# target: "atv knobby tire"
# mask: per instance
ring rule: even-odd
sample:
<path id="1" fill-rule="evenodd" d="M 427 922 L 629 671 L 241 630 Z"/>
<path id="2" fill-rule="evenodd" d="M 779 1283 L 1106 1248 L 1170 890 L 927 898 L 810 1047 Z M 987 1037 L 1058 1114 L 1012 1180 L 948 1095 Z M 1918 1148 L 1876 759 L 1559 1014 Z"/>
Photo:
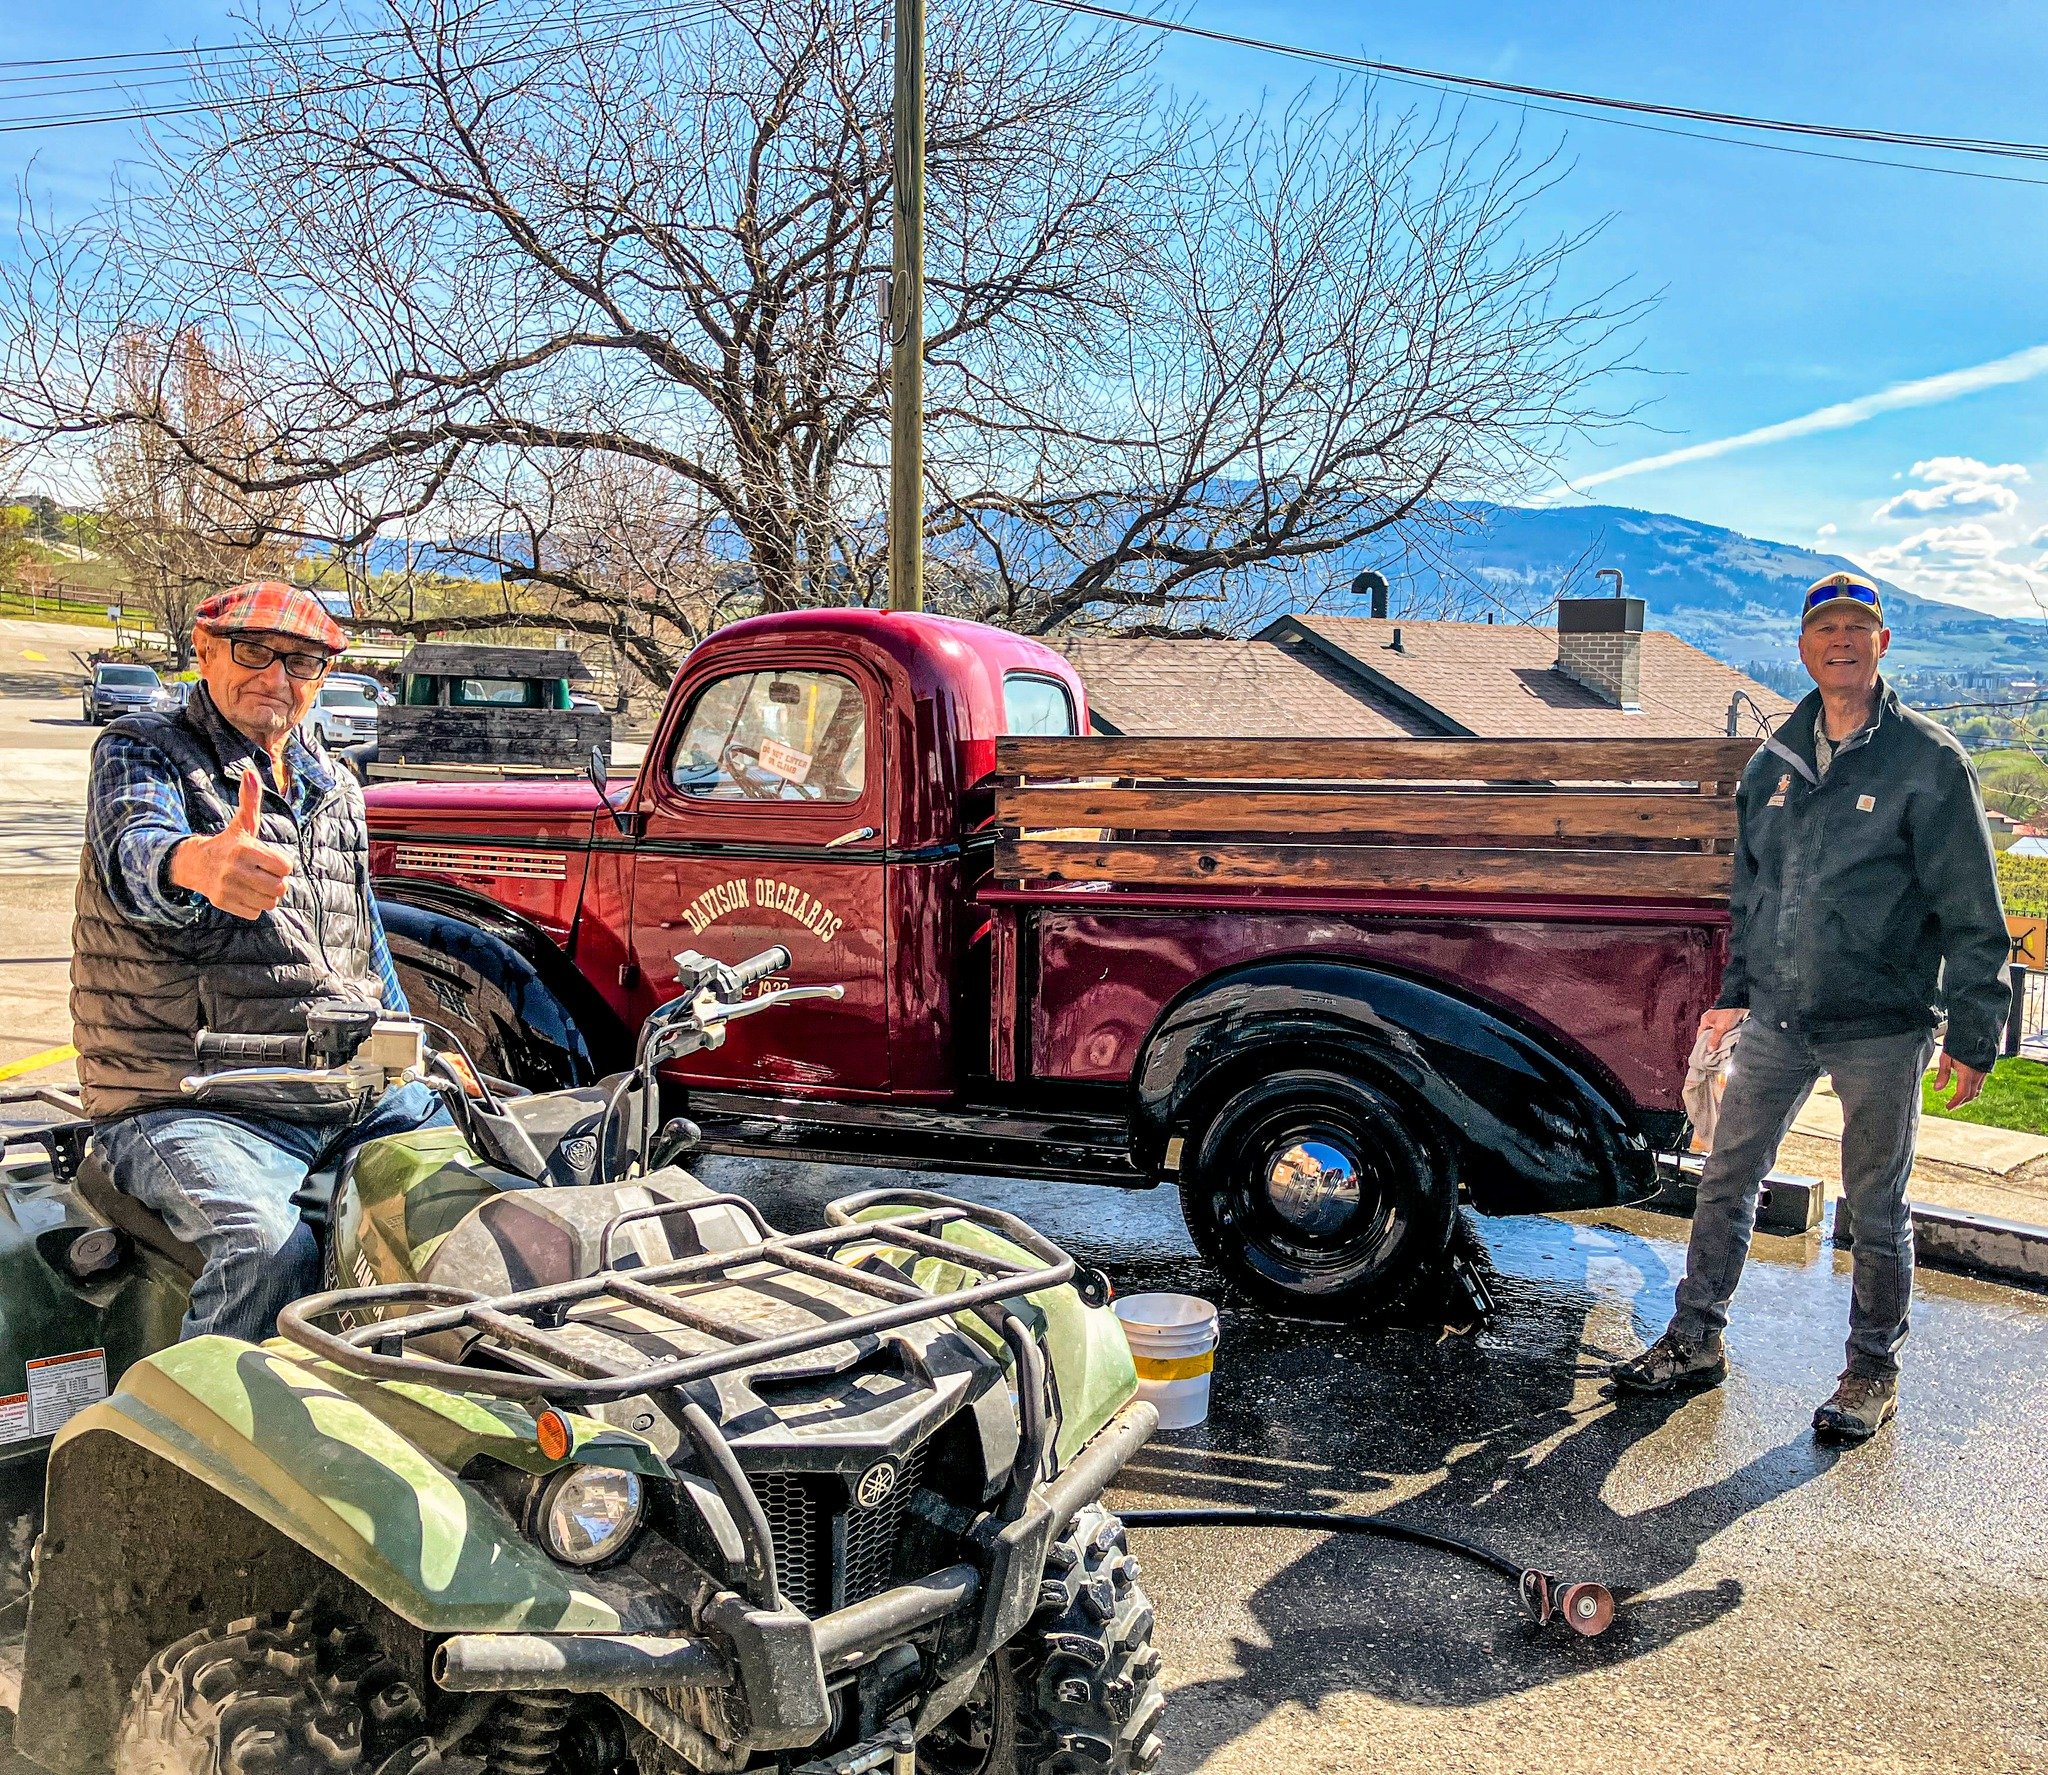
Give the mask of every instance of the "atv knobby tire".
<path id="1" fill-rule="evenodd" d="M 139 1675 L 123 1717 L 112 1760 L 114 1775 L 339 1775 L 403 1775 L 435 1764 L 421 1698 L 366 1630 L 344 1622 L 316 1622 L 308 1610 L 238 1621 L 221 1630 L 202 1630 L 161 1649 Z"/>
<path id="2" fill-rule="evenodd" d="M 967 1704 L 920 1746 L 919 1766 L 940 1775 L 1146 1775 L 1164 1750 L 1155 1729 L 1165 1709 L 1158 1651 L 1150 1644 L 1155 1611 L 1140 1584 L 1121 1520 L 1100 1505 L 1086 1506 L 1049 1551 L 1037 1609 L 1027 1628 L 992 1660 Z"/>

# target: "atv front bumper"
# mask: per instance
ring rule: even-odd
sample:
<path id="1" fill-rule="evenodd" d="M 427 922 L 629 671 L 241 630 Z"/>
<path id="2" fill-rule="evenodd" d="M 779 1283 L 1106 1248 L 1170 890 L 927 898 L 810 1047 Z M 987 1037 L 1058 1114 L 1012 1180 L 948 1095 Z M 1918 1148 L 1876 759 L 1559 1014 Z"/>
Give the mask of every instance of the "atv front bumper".
<path id="1" fill-rule="evenodd" d="M 1036 1604 L 1048 1548 L 1155 1431 L 1158 1413 L 1150 1403 L 1135 1399 L 1126 1404 L 1015 1520 L 998 1524 L 977 1551 L 978 1563 L 961 1563 L 812 1620 L 790 1607 L 763 1611 L 728 1592 L 706 1614 L 717 1637 L 601 1634 L 463 1633 L 442 1640 L 433 1653 L 432 1674 L 441 1688 L 454 1693 L 557 1691 L 617 1694 L 640 1690 L 741 1687 L 751 1747 L 796 1749 L 814 1743 L 831 1727 L 830 1685 L 879 1654 L 945 1622 L 972 1619 L 972 1638 L 926 1690 L 927 1714 L 1027 1624 Z"/>

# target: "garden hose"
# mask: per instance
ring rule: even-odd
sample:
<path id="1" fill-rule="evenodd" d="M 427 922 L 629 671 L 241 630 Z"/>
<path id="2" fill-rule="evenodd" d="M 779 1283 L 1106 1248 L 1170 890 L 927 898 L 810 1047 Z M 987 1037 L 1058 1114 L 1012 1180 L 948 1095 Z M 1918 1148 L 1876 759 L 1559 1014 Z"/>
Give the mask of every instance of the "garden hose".
<path id="1" fill-rule="evenodd" d="M 1607 1587 L 1588 1580 L 1566 1581 L 1549 1572 L 1523 1567 L 1487 1548 L 1381 1516 L 1298 1510 L 1238 1508 L 1166 1508 L 1120 1512 L 1121 1520 L 1130 1528 L 1202 1527 L 1275 1528 L 1368 1535 L 1430 1548 L 1476 1561 L 1514 1581 L 1523 1611 L 1540 1627 L 1559 1620 L 1574 1633 L 1588 1639 L 1602 1634 L 1614 1619 L 1615 1603 Z"/>

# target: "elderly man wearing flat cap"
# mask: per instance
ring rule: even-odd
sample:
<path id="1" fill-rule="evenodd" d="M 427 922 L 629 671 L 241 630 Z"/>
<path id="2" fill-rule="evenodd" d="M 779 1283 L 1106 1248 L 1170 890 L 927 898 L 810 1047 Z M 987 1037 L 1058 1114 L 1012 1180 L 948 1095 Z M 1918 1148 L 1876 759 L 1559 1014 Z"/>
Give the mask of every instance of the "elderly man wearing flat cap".
<path id="1" fill-rule="evenodd" d="M 1944 1012 L 1947 1028 L 1937 1082 L 1958 1106 L 1975 1098 L 1995 1061 L 2009 1005 L 2008 946 L 1988 828 L 1973 771 L 1954 736 L 1902 705 L 1878 669 L 1890 642 L 1877 586 L 1859 575 L 1834 572 L 1807 589 L 1799 654 L 1816 686 L 1751 760 L 1740 784 L 1729 959 L 1717 1005 L 1700 1020 L 1714 1044 L 1742 1025 L 1698 1197 L 1687 1263 L 1669 1330 L 1611 1377 L 1625 1391 L 1664 1392 L 1719 1384 L 1727 1372 L 1722 1336 L 1749 1246 L 1759 1188 L 1794 1117 L 1822 1072 L 1830 1075 L 1843 1107 L 1842 1181 L 1855 1232 L 1847 1367 L 1813 1425 L 1828 1440 L 1865 1441 L 1895 1415 L 1899 1352 L 1906 1339 L 1914 1257 L 1907 1197 L 1925 1073 Z"/>
<path id="2" fill-rule="evenodd" d="M 339 997 L 405 1011 L 371 886 L 361 790 L 299 727 L 346 637 L 311 593 L 273 580 L 213 594 L 193 616 L 200 681 L 183 710 L 122 717 L 95 744 L 73 938 L 71 1007 L 84 1105 L 113 1178 L 203 1255 L 183 1335 L 219 1332 L 253 1339 L 267 1335 L 280 1307 L 317 1284 L 317 1248 L 291 1199 L 311 1170 L 335 1164 L 354 1146 L 446 1115 L 427 1087 L 408 1084 L 358 1108 L 300 1120 L 195 1107 L 181 1092 L 199 1029 L 252 1034 L 297 1033 L 313 1000 Z"/>

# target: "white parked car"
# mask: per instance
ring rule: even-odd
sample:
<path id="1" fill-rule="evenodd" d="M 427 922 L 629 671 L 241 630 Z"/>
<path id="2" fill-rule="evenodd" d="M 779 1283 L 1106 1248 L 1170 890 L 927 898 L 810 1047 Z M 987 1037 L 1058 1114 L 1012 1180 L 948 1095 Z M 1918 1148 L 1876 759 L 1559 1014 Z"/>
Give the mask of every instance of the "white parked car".
<path id="1" fill-rule="evenodd" d="M 321 687 L 305 724 L 330 749 L 353 746 L 376 740 L 378 731 L 378 707 L 372 696 L 357 682 L 337 682 L 330 680 Z"/>

